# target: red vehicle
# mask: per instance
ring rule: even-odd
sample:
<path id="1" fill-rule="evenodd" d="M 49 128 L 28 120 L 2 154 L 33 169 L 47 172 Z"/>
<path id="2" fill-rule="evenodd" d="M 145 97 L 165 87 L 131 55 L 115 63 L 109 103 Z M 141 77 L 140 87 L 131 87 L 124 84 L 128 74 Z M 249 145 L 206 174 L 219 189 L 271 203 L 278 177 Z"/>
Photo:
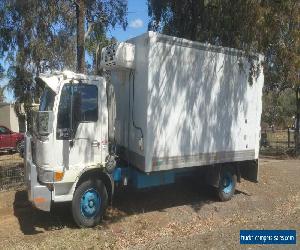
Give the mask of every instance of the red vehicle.
<path id="1" fill-rule="evenodd" d="M 24 135 L 21 133 L 14 132 L 4 126 L 0 126 L 0 151 L 14 151 L 21 152 L 22 142 L 24 139 Z"/>

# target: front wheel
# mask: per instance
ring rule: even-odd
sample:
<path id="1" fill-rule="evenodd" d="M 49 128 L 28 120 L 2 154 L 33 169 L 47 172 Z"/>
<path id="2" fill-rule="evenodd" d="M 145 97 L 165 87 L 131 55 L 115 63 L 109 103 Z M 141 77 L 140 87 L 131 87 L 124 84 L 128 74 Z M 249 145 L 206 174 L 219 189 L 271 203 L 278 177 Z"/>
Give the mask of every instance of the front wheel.
<path id="1" fill-rule="evenodd" d="M 21 154 L 24 152 L 24 141 L 20 141 L 16 143 L 16 151 Z"/>
<path id="2" fill-rule="evenodd" d="M 219 184 L 218 189 L 218 196 L 221 201 L 227 201 L 231 199 L 235 192 L 235 189 L 237 181 L 237 177 L 235 173 L 228 169 L 223 169 L 220 174 Z"/>
<path id="3" fill-rule="evenodd" d="M 95 226 L 99 224 L 106 210 L 108 197 L 106 188 L 102 181 L 98 179 L 88 179 L 80 184 L 75 191 L 74 196 L 72 202 L 72 211 L 74 220 L 79 227 L 91 227 Z"/>

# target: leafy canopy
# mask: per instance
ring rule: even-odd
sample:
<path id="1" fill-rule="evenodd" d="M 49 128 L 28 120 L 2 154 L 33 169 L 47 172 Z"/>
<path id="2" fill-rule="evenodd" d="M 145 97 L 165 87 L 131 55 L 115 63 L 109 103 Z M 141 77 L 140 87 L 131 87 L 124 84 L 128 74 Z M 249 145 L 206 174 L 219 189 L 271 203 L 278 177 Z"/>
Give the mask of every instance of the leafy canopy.
<path id="1" fill-rule="evenodd" d="M 33 84 L 33 78 L 40 73 L 49 70 L 57 70 L 68 69 L 75 70 L 76 62 L 76 1 L 72 0 L 2 0 L 0 3 L 0 57 L 5 63 L 10 65 L 6 76 L 10 79 L 9 86 L 14 92 L 17 101 L 31 103 L 33 96 L 37 99 L 40 95 L 41 88 Z M 105 35 L 106 31 L 116 25 L 121 25 L 124 29 L 127 25 L 127 0 L 85 0 L 85 37 L 87 50 L 93 57 L 95 45 L 100 41 L 107 41 Z M 32 93 L 34 88 L 34 96 Z"/>
<path id="2" fill-rule="evenodd" d="M 300 26 L 300 14 L 299 12 L 300 2 L 296 0 L 185 0 L 148 0 L 149 14 L 150 18 L 149 29 L 163 32 L 163 33 L 202 42 L 208 42 L 212 44 L 236 48 L 244 50 L 250 53 L 254 53 L 259 52 L 264 54 L 266 59 L 265 72 L 266 78 L 267 90 L 278 89 L 282 90 L 288 87 L 292 87 L 299 86 L 300 52 L 299 38 Z"/>

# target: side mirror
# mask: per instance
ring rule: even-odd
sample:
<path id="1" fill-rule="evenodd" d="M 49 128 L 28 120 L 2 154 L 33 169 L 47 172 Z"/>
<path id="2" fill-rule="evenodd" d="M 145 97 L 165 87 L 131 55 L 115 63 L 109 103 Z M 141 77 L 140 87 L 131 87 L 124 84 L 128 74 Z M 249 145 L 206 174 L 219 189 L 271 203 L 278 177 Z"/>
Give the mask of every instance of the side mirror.
<path id="1" fill-rule="evenodd" d="M 52 132 L 53 124 L 53 112 L 51 111 L 41 111 L 39 112 L 38 113 L 38 117 L 37 121 L 38 125 L 38 134 L 43 135 L 43 136 L 48 135 Z"/>

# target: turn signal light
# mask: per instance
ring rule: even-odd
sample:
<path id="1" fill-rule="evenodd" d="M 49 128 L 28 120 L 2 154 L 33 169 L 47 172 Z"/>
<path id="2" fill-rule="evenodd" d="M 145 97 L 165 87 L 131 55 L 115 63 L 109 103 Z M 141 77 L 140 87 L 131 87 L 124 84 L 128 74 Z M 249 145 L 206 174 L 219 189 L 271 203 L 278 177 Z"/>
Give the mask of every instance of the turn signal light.
<path id="1" fill-rule="evenodd" d="M 36 197 L 35 199 L 34 197 L 34 202 L 37 203 L 45 203 L 46 201 L 47 200 L 43 197 Z"/>
<path id="2" fill-rule="evenodd" d="M 54 175 L 54 181 L 61 181 L 63 179 L 64 173 L 65 172 L 55 172 Z"/>

